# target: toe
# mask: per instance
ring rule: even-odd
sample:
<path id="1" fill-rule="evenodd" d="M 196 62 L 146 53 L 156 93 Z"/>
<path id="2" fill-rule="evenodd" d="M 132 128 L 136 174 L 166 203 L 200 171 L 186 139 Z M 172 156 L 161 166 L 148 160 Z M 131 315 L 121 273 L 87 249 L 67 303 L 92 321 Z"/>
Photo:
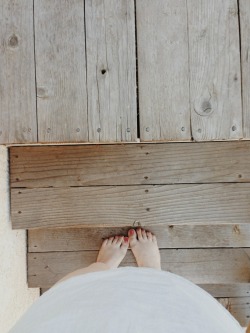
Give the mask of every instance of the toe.
<path id="1" fill-rule="evenodd" d="M 111 245 L 114 239 L 114 237 L 109 237 L 108 242 L 109 245 Z"/>
<path id="2" fill-rule="evenodd" d="M 141 230 L 142 236 L 142 238 L 145 240 L 147 240 L 147 235 L 145 230 L 143 229 Z"/>
<path id="3" fill-rule="evenodd" d="M 130 246 L 132 246 L 136 244 L 137 240 L 136 235 L 136 231 L 134 229 L 130 229 L 128 232 Z"/>
<path id="4" fill-rule="evenodd" d="M 117 246 L 120 246 L 122 244 L 123 240 L 124 237 L 122 236 L 118 236 L 117 243 L 116 242 Z"/>
<path id="5" fill-rule="evenodd" d="M 128 237 L 124 237 L 121 245 L 121 249 L 127 250 L 129 245 L 129 238 Z"/>
<path id="6" fill-rule="evenodd" d="M 119 240 L 119 236 L 116 235 L 114 238 L 114 241 L 113 239 L 112 244 L 117 244 L 118 240 Z"/>
<path id="7" fill-rule="evenodd" d="M 148 231 L 147 232 L 147 238 L 150 240 L 152 240 L 152 233 Z"/>
<path id="8" fill-rule="evenodd" d="M 138 228 L 137 231 L 137 233 L 139 241 L 143 240 L 142 232 L 141 228 Z"/>
<path id="9" fill-rule="evenodd" d="M 106 246 L 107 245 L 109 240 L 108 239 L 104 239 L 103 244 L 102 242 L 102 246 Z"/>
<path id="10" fill-rule="evenodd" d="M 157 239 L 155 235 L 152 235 L 152 238 L 153 242 L 157 243 Z"/>

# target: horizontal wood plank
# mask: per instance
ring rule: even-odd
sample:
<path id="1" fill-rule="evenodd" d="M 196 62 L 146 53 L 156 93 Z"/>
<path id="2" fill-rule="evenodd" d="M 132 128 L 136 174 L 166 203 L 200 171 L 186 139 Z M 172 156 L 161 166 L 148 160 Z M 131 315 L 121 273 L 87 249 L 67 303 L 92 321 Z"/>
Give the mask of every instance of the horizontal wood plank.
<path id="1" fill-rule="evenodd" d="M 218 301 L 236 318 L 243 327 L 247 327 L 250 322 L 250 297 L 238 297 L 234 298 L 219 298 Z"/>
<path id="2" fill-rule="evenodd" d="M 219 247 L 250 247 L 250 224 L 224 224 L 220 225 L 163 225 L 148 227 L 148 229 L 156 235 L 159 248 L 196 248 Z M 35 252 L 68 251 L 97 250 L 100 248 L 103 239 L 116 235 L 120 235 L 127 236 L 129 227 L 92 227 L 88 228 L 54 228 L 29 230 L 28 235 L 28 252 Z"/>
<path id="3" fill-rule="evenodd" d="M 223 184 L 216 184 L 151 185 L 131 186 L 113 186 L 79 187 L 28 189 L 11 189 L 11 212 L 13 229 L 22 228 L 27 229 L 44 227 L 69 226 L 131 226 L 138 222 L 143 226 L 166 224 L 190 224 L 249 223 L 250 209 L 250 183 L 234 184 Z"/>
<path id="4" fill-rule="evenodd" d="M 203 284 L 220 283 L 224 284 L 231 283 L 245 283 L 249 282 L 250 276 L 250 262 L 249 257 L 250 253 L 250 249 L 188 249 L 182 250 L 172 249 L 164 250 L 160 250 L 162 262 L 162 269 L 182 276 L 198 284 Z M 49 288 L 60 279 L 67 274 L 79 268 L 87 266 L 96 260 L 98 251 L 80 251 L 76 252 L 63 252 L 31 253 L 28 254 L 28 281 L 29 287 L 34 287 Z M 136 266 L 135 259 L 130 249 L 120 266 Z"/>
<path id="5" fill-rule="evenodd" d="M 49 187 L 103 185 L 158 184 L 189 183 L 234 182 L 250 182 L 250 142 L 223 142 L 189 143 L 145 144 L 105 145 L 51 146 L 33 147 L 10 147 L 10 177 L 11 187 Z"/>

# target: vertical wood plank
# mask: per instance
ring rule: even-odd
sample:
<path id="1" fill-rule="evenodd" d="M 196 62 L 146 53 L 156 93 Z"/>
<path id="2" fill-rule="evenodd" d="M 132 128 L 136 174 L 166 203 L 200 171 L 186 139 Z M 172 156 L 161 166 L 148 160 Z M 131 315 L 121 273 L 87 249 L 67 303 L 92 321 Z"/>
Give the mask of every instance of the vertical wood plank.
<path id="1" fill-rule="evenodd" d="M 186 0 L 179 0 L 175 1 L 169 0 L 165 1 L 159 0 L 152 1 L 148 0 L 136 0 L 137 31 L 138 63 L 139 85 L 140 125 L 142 141 L 163 140 L 190 140 L 190 117 L 189 94 L 188 63 L 187 20 L 187 15 Z"/>
<path id="2" fill-rule="evenodd" d="M 74 0 L 70 1 L 64 0 L 35 0 L 35 27 L 36 59 L 37 81 L 39 142 L 76 142 L 88 140 L 87 116 L 86 68 L 85 53 L 84 1 L 80 0 Z"/>
<path id="3" fill-rule="evenodd" d="M 242 137 L 242 119 L 240 57 L 238 15 L 237 0 L 223 0 L 219 1 L 215 0 L 208 1 L 192 0 L 188 0 L 189 53 L 190 57 L 190 90 L 191 112 L 192 133 L 195 140 L 232 139 L 238 139 Z"/>
<path id="4" fill-rule="evenodd" d="M 88 108 L 89 142 L 105 142 L 136 141 L 137 135 L 137 116 L 136 93 L 136 71 L 135 38 L 134 0 L 128 0 L 118 1 L 114 0 L 85 0 L 86 24 L 86 41 L 87 63 Z"/>
<path id="5" fill-rule="evenodd" d="M 240 12 L 241 42 L 241 55 L 242 77 L 242 85 L 243 119 L 243 131 L 244 138 L 250 139 L 250 88 L 249 90 L 250 84 L 250 32 L 249 34 L 250 28 L 250 2 L 245 0 L 240 0 L 239 5 Z"/>
<path id="6" fill-rule="evenodd" d="M 10 1 L 6 0 L 2 0 L 0 4 L 0 62 L 1 66 L 0 77 L 0 143 L 12 143 L 37 142 L 36 102 L 35 81 L 34 49 L 33 26 L 33 4 L 32 0 L 20 1 L 16 0 Z"/>

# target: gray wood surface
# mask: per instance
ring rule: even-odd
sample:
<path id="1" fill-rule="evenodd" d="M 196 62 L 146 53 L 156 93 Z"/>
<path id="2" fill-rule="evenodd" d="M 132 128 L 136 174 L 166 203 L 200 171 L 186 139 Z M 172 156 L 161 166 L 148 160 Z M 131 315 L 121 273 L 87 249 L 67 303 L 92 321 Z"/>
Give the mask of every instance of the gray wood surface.
<path id="1" fill-rule="evenodd" d="M 242 121 L 241 88 L 240 55 L 237 0 L 223 0 L 219 1 L 215 0 L 208 1 L 192 0 L 188 0 L 188 20 L 189 42 L 189 58 L 191 117 L 192 131 L 192 135 L 195 140 L 234 139 L 238 139 L 242 137 Z"/>
<path id="2" fill-rule="evenodd" d="M 137 41 L 138 55 L 139 91 L 140 123 L 140 135 L 142 141 L 165 140 L 191 140 L 190 127 L 189 83 L 188 52 L 187 19 L 186 0 L 181 0 L 175 1 L 169 0 L 165 1 L 159 0 L 136 0 Z"/>
<path id="3" fill-rule="evenodd" d="M 105 185 L 158 184 L 191 183 L 236 182 L 250 182 L 250 142 L 235 142 L 179 143 L 155 144 L 102 145 L 26 147 L 10 147 L 10 175 L 11 187 L 46 187 L 51 186 L 55 187 L 74 186 Z"/>
<path id="4" fill-rule="evenodd" d="M 64 0 L 34 0 L 35 29 L 35 47 L 37 86 L 37 105 L 39 133 L 39 142 L 71 142 L 88 141 L 87 107 L 85 44 L 84 11 L 84 2 L 81 0 L 74 0 L 70 1 Z"/>
<path id="5" fill-rule="evenodd" d="M 250 88 L 249 90 L 250 84 L 250 56 L 249 52 L 250 48 L 250 33 L 249 35 L 250 27 L 250 2 L 245 0 L 240 0 L 239 3 L 240 16 L 241 38 L 241 57 L 242 79 L 242 92 L 243 114 L 243 122 L 244 138 L 250 139 Z"/>
<path id="6" fill-rule="evenodd" d="M 173 249 L 169 250 L 161 250 L 162 268 L 171 272 L 181 275 L 195 283 L 199 284 L 224 283 L 222 284 L 245 283 L 249 282 L 250 274 L 249 249 L 198 249 L 180 250 Z M 34 287 L 49 288 L 63 276 L 72 271 L 88 265 L 95 261 L 97 256 L 98 251 L 81 251 L 77 252 L 60 252 L 38 253 L 28 253 L 28 281 L 29 287 Z M 122 266 L 135 266 L 135 260 L 130 249 L 122 263 Z"/>
<path id="7" fill-rule="evenodd" d="M 131 226 L 137 221 L 143 226 L 166 224 L 188 224 L 249 223 L 250 209 L 250 183 L 228 184 L 191 184 L 169 185 L 111 186 L 53 188 L 18 189 L 11 189 L 11 213 L 12 225 L 14 229 L 20 228 L 25 229 L 44 227 L 71 226 Z"/>
<path id="8" fill-rule="evenodd" d="M 207 225 L 193 225 L 162 225 L 149 227 L 147 228 L 157 236 L 158 244 L 159 248 L 197 248 L 220 247 L 250 247 L 250 224 L 237 224 Z M 54 228 L 29 230 L 29 234 L 28 248 L 29 252 L 71 251 L 92 250 L 99 250 L 102 243 L 103 239 L 116 235 L 120 235 L 127 236 L 129 227 L 90 227 L 88 228 Z"/>
<path id="9" fill-rule="evenodd" d="M 33 30 L 33 5 L 32 1 L 25 1 L 21 2 L 17 0 L 10 1 L 6 0 L 2 0 L 0 14 L 0 62 L 1 66 L 0 75 L 0 143 L 37 142 L 36 100 L 35 81 L 34 47 Z"/>
<path id="10" fill-rule="evenodd" d="M 235 283 L 233 284 L 200 284 L 199 286 L 205 290 L 213 296 L 218 298 L 233 297 L 250 297 L 250 283 Z"/>
<path id="11" fill-rule="evenodd" d="M 250 297 L 237 297 L 235 298 L 220 298 L 218 299 L 219 303 L 223 305 L 239 322 L 241 326 L 246 327 L 250 322 L 250 308 L 249 303 L 250 305 Z"/>
<path id="12" fill-rule="evenodd" d="M 125 0 L 121 1 L 111 0 L 85 0 L 86 30 L 87 73 L 88 101 L 88 115 L 89 137 L 89 142 L 109 142 L 136 141 L 137 137 L 137 113 L 136 90 L 136 70 L 134 0 Z"/>

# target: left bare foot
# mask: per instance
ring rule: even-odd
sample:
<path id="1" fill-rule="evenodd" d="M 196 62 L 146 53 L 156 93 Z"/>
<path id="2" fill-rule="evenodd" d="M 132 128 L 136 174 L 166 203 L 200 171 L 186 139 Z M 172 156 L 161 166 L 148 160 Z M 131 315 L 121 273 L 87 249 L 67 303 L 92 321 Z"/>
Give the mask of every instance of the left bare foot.
<path id="1" fill-rule="evenodd" d="M 100 249 L 96 262 L 101 262 L 107 264 L 111 269 L 113 268 L 117 268 L 125 256 L 129 245 L 128 237 L 119 236 L 115 236 L 104 240 Z"/>

